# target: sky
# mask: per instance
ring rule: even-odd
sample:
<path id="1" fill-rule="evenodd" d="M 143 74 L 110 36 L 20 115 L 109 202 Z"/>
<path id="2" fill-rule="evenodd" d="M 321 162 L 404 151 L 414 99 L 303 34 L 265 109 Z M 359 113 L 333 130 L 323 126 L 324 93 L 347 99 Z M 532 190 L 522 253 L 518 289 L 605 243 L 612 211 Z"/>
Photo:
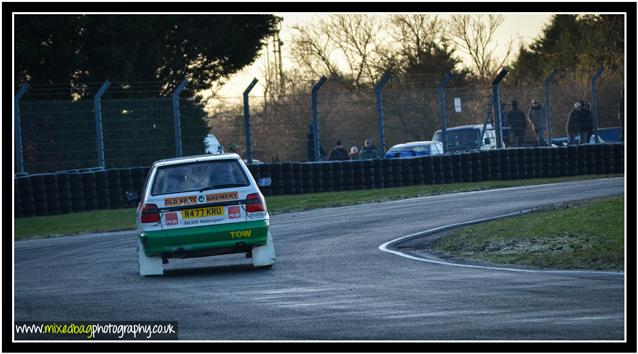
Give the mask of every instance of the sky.
<path id="1" fill-rule="evenodd" d="M 495 34 L 496 50 L 497 54 L 503 54 L 506 45 L 509 40 L 514 40 L 514 51 L 518 48 L 521 41 L 525 44 L 529 44 L 540 35 L 541 31 L 551 18 L 552 14 L 546 13 L 527 13 L 523 14 L 504 14 L 504 22 Z M 285 72 L 287 66 L 293 65 L 289 54 L 290 46 L 294 33 L 293 26 L 298 25 L 307 25 L 329 16 L 331 14 L 301 13 L 274 13 L 282 18 L 280 38 L 283 43 L 282 50 L 282 60 Z M 231 77 L 218 93 L 222 97 L 233 97 L 240 98 L 244 90 L 254 78 L 261 80 L 265 65 L 265 55 L 262 55 L 255 63 Z M 255 95 L 263 95 L 263 87 L 258 83 L 251 93 Z M 438 13 L 439 18 L 446 19 L 451 14 Z"/>

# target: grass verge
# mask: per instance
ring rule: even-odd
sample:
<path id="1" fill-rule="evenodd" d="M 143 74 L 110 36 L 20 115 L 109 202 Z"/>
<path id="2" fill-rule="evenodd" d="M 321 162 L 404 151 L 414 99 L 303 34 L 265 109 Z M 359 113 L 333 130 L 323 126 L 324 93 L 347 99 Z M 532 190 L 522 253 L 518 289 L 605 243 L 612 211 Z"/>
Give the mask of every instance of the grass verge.
<path id="1" fill-rule="evenodd" d="M 577 203 L 570 203 L 525 215 L 475 225 L 454 230 L 434 243 L 431 249 L 444 256 L 483 261 L 500 264 L 518 265 L 543 269 L 585 269 L 622 271 L 624 256 L 624 197 L 612 197 L 591 200 Z"/>
<path id="2" fill-rule="evenodd" d="M 503 181 L 492 181 L 469 183 L 462 183 L 435 185 L 425 185 L 395 188 L 304 194 L 298 195 L 270 196 L 266 198 L 269 212 L 273 214 L 295 211 L 301 211 L 326 207 L 332 207 L 393 200 L 450 193 L 474 191 L 501 188 L 552 183 L 584 180 L 609 177 L 621 177 L 622 173 L 613 175 L 592 175 L 568 177 Z M 135 229 L 135 212 L 133 208 L 128 209 L 102 210 L 68 214 L 64 215 L 23 218 L 15 219 L 15 239 L 19 240 L 37 237 L 47 237 L 95 232 L 103 232 Z"/>

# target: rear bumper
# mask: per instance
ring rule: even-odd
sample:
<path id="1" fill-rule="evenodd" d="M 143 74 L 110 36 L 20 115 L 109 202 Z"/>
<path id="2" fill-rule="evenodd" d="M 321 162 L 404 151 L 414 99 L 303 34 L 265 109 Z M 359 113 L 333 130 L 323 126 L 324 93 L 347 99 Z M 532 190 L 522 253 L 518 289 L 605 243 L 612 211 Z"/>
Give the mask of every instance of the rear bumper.
<path id="1" fill-rule="evenodd" d="M 146 232 L 141 233 L 139 237 L 144 247 L 144 253 L 148 256 L 163 256 L 169 258 L 175 257 L 184 258 L 206 255 L 243 252 L 255 246 L 260 246 L 266 244 L 269 224 L 267 220 L 254 221 L 221 225 L 205 226 Z"/>

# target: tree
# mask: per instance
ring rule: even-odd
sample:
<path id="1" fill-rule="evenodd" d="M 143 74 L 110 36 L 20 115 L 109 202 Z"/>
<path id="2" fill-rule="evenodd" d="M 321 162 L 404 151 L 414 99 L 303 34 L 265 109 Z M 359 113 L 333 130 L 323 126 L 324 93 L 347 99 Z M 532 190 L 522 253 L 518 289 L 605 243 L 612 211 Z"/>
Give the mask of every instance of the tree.
<path id="1" fill-rule="evenodd" d="M 548 73 L 555 69 L 560 69 L 563 76 L 571 74 L 586 81 L 597 67 L 604 66 L 607 72 L 615 72 L 622 76 L 624 61 L 624 20 L 622 15 L 555 15 L 544 29 L 540 36 L 531 43 L 528 48 L 522 47 L 513 65 L 512 79 L 521 82 L 531 82 L 540 83 Z"/>
<path id="2" fill-rule="evenodd" d="M 472 61 L 474 74 L 481 80 L 487 81 L 493 78 L 501 67 L 505 65 L 509 59 L 512 49 L 512 41 L 508 41 L 505 52 L 500 58 L 495 52 L 497 44 L 494 38 L 496 31 L 502 24 L 504 20 L 504 15 L 488 15 L 486 20 L 483 15 L 455 15 L 451 17 L 449 24 L 449 32 L 456 47 L 469 55 Z"/>
<path id="3" fill-rule="evenodd" d="M 293 39 L 292 46 L 292 53 L 295 60 L 302 66 L 304 71 L 316 78 L 324 74 L 330 78 L 349 82 L 354 87 L 370 86 L 377 78 L 378 74 L 373 65 L 379 57 L 377 52 L 381 42 L 379 35 L 382 31 L 382 24 L 377 17 L 366 15 L 332 15 L 326 20 L 321 19 L 317 24 L 294 26 L 297 33 Z"/>
<path id="4" fill-rule="evenodd" d="M 81 97 L 94 94 L 81 90 L 83 82 L 122 81 L 162 81 L 165 85 L 156 95 L 162 95 L 171 91 L 185 78 L 189 79 L 191 87 L 207 87 L 238 71 L 254 61 L 266 38 L 272 35 L 280 18 L 269 15 L 102 15 L 15 15 L 15 44 L 16 82 L 69 84 Z"/>

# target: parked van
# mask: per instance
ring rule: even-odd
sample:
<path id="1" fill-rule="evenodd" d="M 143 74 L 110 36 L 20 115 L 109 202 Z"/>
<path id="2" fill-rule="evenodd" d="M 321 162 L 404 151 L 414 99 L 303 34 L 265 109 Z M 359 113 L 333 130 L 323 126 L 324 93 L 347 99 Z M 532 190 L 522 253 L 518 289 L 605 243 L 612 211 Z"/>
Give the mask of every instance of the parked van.
<path id="1" fill-rule="evenodd" d="M 475 125 L 469 125 L 447 128 L 448 152 L 452 153 L 459 152 L 479 150 L 494 149 L 496 148 L 496 138 L 495 131 L 491 124 L 487 124 L 485 130 L 484 135 L 481 137 L 482 124 L 477 124 Z M 443 142 L 441 130 L 437 130 L 434 134 L 432 140 Z"/>

